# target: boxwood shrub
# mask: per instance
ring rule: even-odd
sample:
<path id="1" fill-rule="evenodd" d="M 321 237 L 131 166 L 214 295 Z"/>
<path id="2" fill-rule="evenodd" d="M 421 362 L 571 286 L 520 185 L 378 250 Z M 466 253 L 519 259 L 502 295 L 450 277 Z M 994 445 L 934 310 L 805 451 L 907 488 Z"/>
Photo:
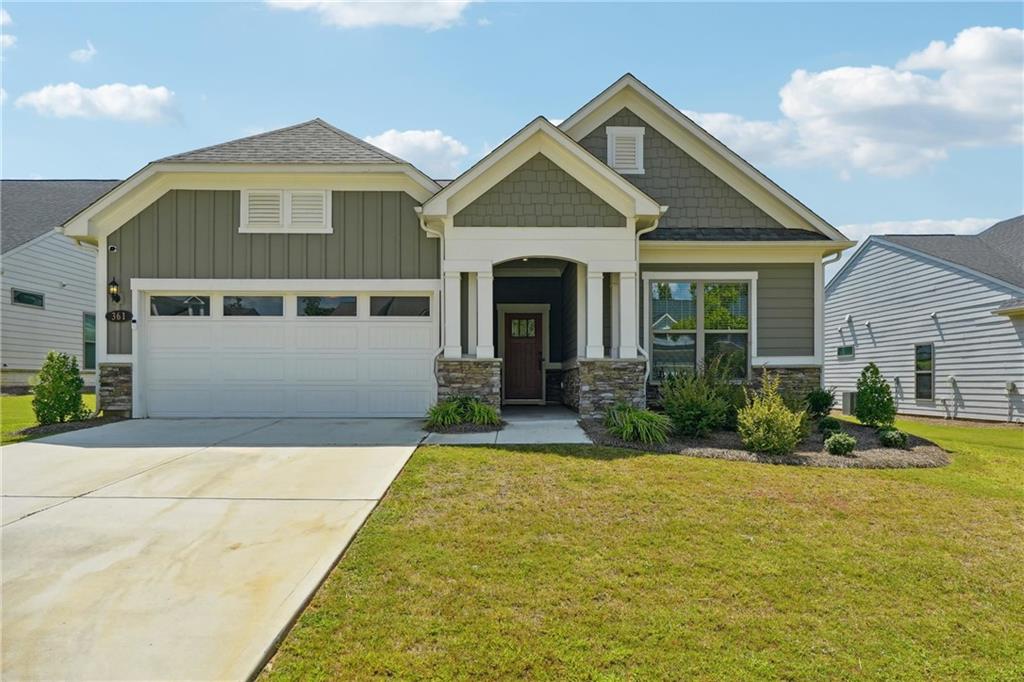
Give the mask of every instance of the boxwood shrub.
<path id="1" fill-rule="evenodd" d="M 841 432 L 837 432 L 830 435 L 825 441 L 825 448 L 831 454 L 836 455 L 847 456 L 852 453 L 856 445 L 856 439 L 851 435 Z"/>

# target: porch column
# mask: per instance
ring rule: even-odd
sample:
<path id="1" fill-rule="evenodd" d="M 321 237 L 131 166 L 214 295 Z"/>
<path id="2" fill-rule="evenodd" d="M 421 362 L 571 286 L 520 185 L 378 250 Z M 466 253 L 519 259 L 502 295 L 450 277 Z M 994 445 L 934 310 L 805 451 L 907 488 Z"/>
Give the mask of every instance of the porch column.
<path id="1" fill-rule="evenodd" d="M 467 346 L 466 351 L 469 356 L 476 356 L 477 352 L 477 333 L 478 325 L 477 310 L 478 306 L 477 299 L 478 289 L 476 272 L 469 272 L 467 275 L 467 299 L 466 303 L 467 317 Z"/>
<path id="2" fill-rule="evenodd" d="M 587 278 L 586 315 L 587 335 L 586 358 L 604 358 L 603 333 L 603 273 L 599 271 L 592 271 L 588 265 Z"/>
<path id="3" fill-rule="evenodd" d="M 493 335 L 493 270 L 476 272 L 477 288 L 477 341 L 476 358 L 495 358 Z"/>
<path id="4" fill-rule="evenodd" d="M 457 359 L 462 357 L 460 316 L 461 312 L 461 273 L 457 271 L 445 271 L 444 276 L 444 340 L 443 357 L 449 359 Z"/>
<path id="5" fill-rule="evenodd" d="M 620 314 L 619 337 L 619 358 L 634 358 L 638 357 L 637 345 L 638 341 L 638 310 L 637 277 L 636 272 L 631 271 L 619 273 L 619 306 Z"/>

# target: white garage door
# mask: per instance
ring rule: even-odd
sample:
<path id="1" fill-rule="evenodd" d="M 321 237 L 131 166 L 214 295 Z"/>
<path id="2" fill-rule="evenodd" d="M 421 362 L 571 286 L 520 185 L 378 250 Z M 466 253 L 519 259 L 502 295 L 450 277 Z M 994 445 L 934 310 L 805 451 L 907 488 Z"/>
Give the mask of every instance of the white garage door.
<path id="1" fill-rule="evenodd" d="M 435 297 L 433 292 L 352 294 L 264 294 L 196 293 L 185 295 L 147 293 L 142 302 L 146 310 L 140 319 L 142 408 L 150 417 L 239 416 L 298 416 L 321 417 L 382 416 L 422 416 L 437 395 L 432 362 L 439 344 Z"/>

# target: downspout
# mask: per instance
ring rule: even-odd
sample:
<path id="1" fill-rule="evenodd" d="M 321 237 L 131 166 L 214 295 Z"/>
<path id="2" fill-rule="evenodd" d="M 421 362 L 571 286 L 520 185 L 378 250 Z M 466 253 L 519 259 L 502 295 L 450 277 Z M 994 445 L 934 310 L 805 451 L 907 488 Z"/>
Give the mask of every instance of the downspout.
<path id="1" fill-rule="evenodd" d="M 637 283 L 637 289 L 642 301 L 646 294 L 644 288 L 640 270 L 640 240 L 643 235 L 653 231 L 657 228 L 661 218 L 667 211 L 669 206 L 659 206 L 659 216 L 654 219 L 650 227 L 639 229 L 636 234 L 635 245 L 635 260 L 637 269 L 636 273 Z M 638 352 L 645 360 L 646 369 L 645 374 L 645 383 L 649 382 L 651 367 L 650 357 L 645 347 L 648 342 L 647 336 L 645 328 L 644 344 L 637 344 Z M 637 321 L 638 327 L 642 327 L 640 318 Z"/>
<path id="2" fill-rule="evenodd" d="M 440 346 L 436 349 L 433 359 L 435 378 L 437 378 L 436 363 L 437 359 L 443 352 L 446 340 L 445 337 L 445 307 L 443 299 L 445 294 L 444 289 L 444 275 L 443 270 L 440 273 L 440 284 L 438 300 L 438 317 L 440 325 L 439 334 Z M 413 209 L 417 216 L 422 230 L 429 235 L 433 235 L 440 240 L 440 247 L 439 249 L 440 261 L 439 267 L 443 267 L 446 255 L 445 250 L 445 241 L 443 231 L 431 229 L 428 225 L 426 219 L 423 215 L 421 206 L 417 206 Z"/>

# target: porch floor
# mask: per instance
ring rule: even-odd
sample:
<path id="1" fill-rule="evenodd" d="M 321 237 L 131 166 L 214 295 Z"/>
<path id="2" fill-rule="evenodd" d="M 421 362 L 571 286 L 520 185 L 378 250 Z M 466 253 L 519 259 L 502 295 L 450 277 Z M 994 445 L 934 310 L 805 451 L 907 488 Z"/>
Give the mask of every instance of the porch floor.
<path id="1" fill-rule="evenodd" d="M 517 444 L 589 444 L 591 441 L 577 423 L 578 415 L 564 406 L 506 406 L 502 408 L 502 417 L 507 423 L 504 429 L 496 432 L 480 433 L 447 434 L 431 433 L 426 437 L 425 444 L 472 445 Z"/>

